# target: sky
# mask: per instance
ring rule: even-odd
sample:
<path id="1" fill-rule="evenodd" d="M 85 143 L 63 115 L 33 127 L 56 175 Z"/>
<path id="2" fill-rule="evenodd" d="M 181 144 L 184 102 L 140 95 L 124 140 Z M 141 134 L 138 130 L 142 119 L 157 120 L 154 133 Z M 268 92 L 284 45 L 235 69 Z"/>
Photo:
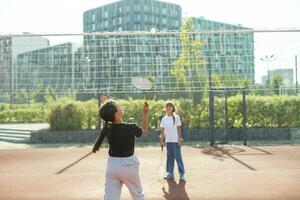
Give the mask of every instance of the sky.
<path id="1" fill-rule="evenodd" d="M 101 6 L 116 1 L 108 0 L 0 0 L 0 33 L 4 34 L 11 33 L 20 33 L 24 32 L 41 33 L 83 33 L 83 12 L 87 10 Z M 299 13 L 300 4 L 300 0 L 205 0 L 166 0 L 164 1 L 181 5 L 182 9 L 183 17 L 203 17 L 207 19 L 233 24 L 240 24 L 246 27 L 260 29 L 287 28 L 300 28 L 300 11 Z M 260 66 L 267 65 L 258 59 L 265 55 L 276 54 L 273 52 L 265 52 L 260 49 L 256 57 L 257 71 L 260 77 L 266 74 L 266 69 Z M 300 55 L 299 33 L 296 37 L 297 43 L 294 49 L 299 49 L 289 53 L 291 58 L 284 58 L 292 61 L 294 54 Z M 286 62 L 281 63 L 278 55 L 278 59 L 272 64 L 293 66 L 293 61 L 287 64 Z M 283 35 L 287 38 L 289 36 Z"/>
<path id="2" fill-rule="evenodd" d="M 23 32 L 44 32 L 59 33 L 63 32 L 72 33 L 74 32 L 79 33 L 83 30 L 82 20 L 84 11 L 110 3 L 115 1 L 107 0 L 0 0 L 0 33 Z M 293 27 L 300 28 L 300 11 L 299 13 L 300 4 L 300 0 L 206 0 L 166 0 L 164 1 L 181 5 L 183 12 L 183 17 L 188 17 L 193 16 L 198 17 L 202 16 L 208 19 L 234 24 L 241 24 L 244 26 L 254 28 L 291 28 Z"/>

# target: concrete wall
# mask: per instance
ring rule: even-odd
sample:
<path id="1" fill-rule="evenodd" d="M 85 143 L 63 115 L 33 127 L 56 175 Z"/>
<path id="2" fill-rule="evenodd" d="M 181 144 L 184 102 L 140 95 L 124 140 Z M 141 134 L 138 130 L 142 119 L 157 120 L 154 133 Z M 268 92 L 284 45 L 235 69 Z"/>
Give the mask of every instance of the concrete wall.
<path id="1" fill-rule="evenodd" d="M 43 130 L 31 133 L 30 143 L 93 143 L 99 133 L 95 130 L 89 130 L 67 131 L 55 131 Z M 247 130 L 248 140 L 281 140 L 300 139 L 300 128 L 249 128 Z M 209 129 L 188 129 L 183 126 L 182 132 L 182 136 L 185 141 L 210 141 Z M 244 129 L 228 129 L 228 133 L 227 136 L 229 141 L 243 140 Z M 146 138 L 137 138 L 137 142 L 159 142 L 159 138 L 160 130 L 150 130 Z M 216 141 L 225 139 L 225 129 L 216 129 L 215 136 Z"/>

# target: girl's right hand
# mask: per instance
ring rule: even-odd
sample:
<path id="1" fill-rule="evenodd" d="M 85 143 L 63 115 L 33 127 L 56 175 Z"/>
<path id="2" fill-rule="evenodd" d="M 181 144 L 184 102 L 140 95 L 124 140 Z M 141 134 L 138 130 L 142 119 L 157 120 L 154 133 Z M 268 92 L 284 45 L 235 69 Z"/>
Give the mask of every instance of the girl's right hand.
<path id="1" fill-rule="evenodd" d="M 149 110 L 150 110 L 149 105 L 147 102 L 145 102 L 143 108 L 143 114 L 148 114 Z"/>

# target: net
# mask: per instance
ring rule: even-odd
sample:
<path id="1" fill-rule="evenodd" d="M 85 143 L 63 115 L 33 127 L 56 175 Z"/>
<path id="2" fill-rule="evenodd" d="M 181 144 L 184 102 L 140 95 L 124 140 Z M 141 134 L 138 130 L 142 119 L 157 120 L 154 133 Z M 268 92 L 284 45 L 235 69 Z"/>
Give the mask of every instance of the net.
<path id="1" fill-rule="evenodd" d="M 295 94 L 297 89 L 296 60 L 300 47 L 300 30 L 291 29 L 287 30 L 280 30 L 245 30 L 186 32 L 120 32 L 69 34 L 50 34 L 0 35 L 0 94 L 18 94 L 23 92 L 34 93 L 43 93 L 50 91 L 57 94 L 61 94 L 70 91 L 77 93 L 133 93 L 139 90 L 131 84 L 133 77 L 146 77 L 153 81 L 153 87 L 146 92 L 162 93 L 209 91 L 211 87 L 218 88 L 246 88 L 251 91 L 264 94 Z M 60 41 L 59 45 L 54 43 Z"/>

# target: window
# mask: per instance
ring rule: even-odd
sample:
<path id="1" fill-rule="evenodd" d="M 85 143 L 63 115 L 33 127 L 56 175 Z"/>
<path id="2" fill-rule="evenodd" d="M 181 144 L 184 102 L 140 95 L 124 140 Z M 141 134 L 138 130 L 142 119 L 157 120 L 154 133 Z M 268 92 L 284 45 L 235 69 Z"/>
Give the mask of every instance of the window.
<path id="1" fill-rule="evenodd" d="M 135 12 L 140 11 L 140 6 L 141 5 L 138 4 L 134 5 L 134 9 L 133 9 Z"/>
<path id="2" fill-rule="evenodd" d="M 126 7 L 126 11 L 129 13 L 131 11 L 130 6 L 131 5 L 127 5 Z"/>
<path id="3" fill-rule="evenodd" d="M 162 14 L 165 15 L 167 14 L 166 8 L 162 8 Z"/>
<path id="4" fill-rule="evenodd" d="M 148 6 L 146 5 L 144 5 L 144 12 L 148 12 Z"/>
<path id="5" fill-rule="evenodd" d="M 155 23 L 155 16 L 153 15 L 151 15 L 150 21 L 151 23 Z"/>
<path id="6" fill-rule="evenodd" d="M 155 23 L 158 24 L 159 22 L 159 17 L 154 18 L 156 19 Z"/>
<path id="7" fill-rule="evenodd" d="M 119 65 L 123 64 L 123 58 L 121 57 L 118 58 L 118 63 Z"/>

